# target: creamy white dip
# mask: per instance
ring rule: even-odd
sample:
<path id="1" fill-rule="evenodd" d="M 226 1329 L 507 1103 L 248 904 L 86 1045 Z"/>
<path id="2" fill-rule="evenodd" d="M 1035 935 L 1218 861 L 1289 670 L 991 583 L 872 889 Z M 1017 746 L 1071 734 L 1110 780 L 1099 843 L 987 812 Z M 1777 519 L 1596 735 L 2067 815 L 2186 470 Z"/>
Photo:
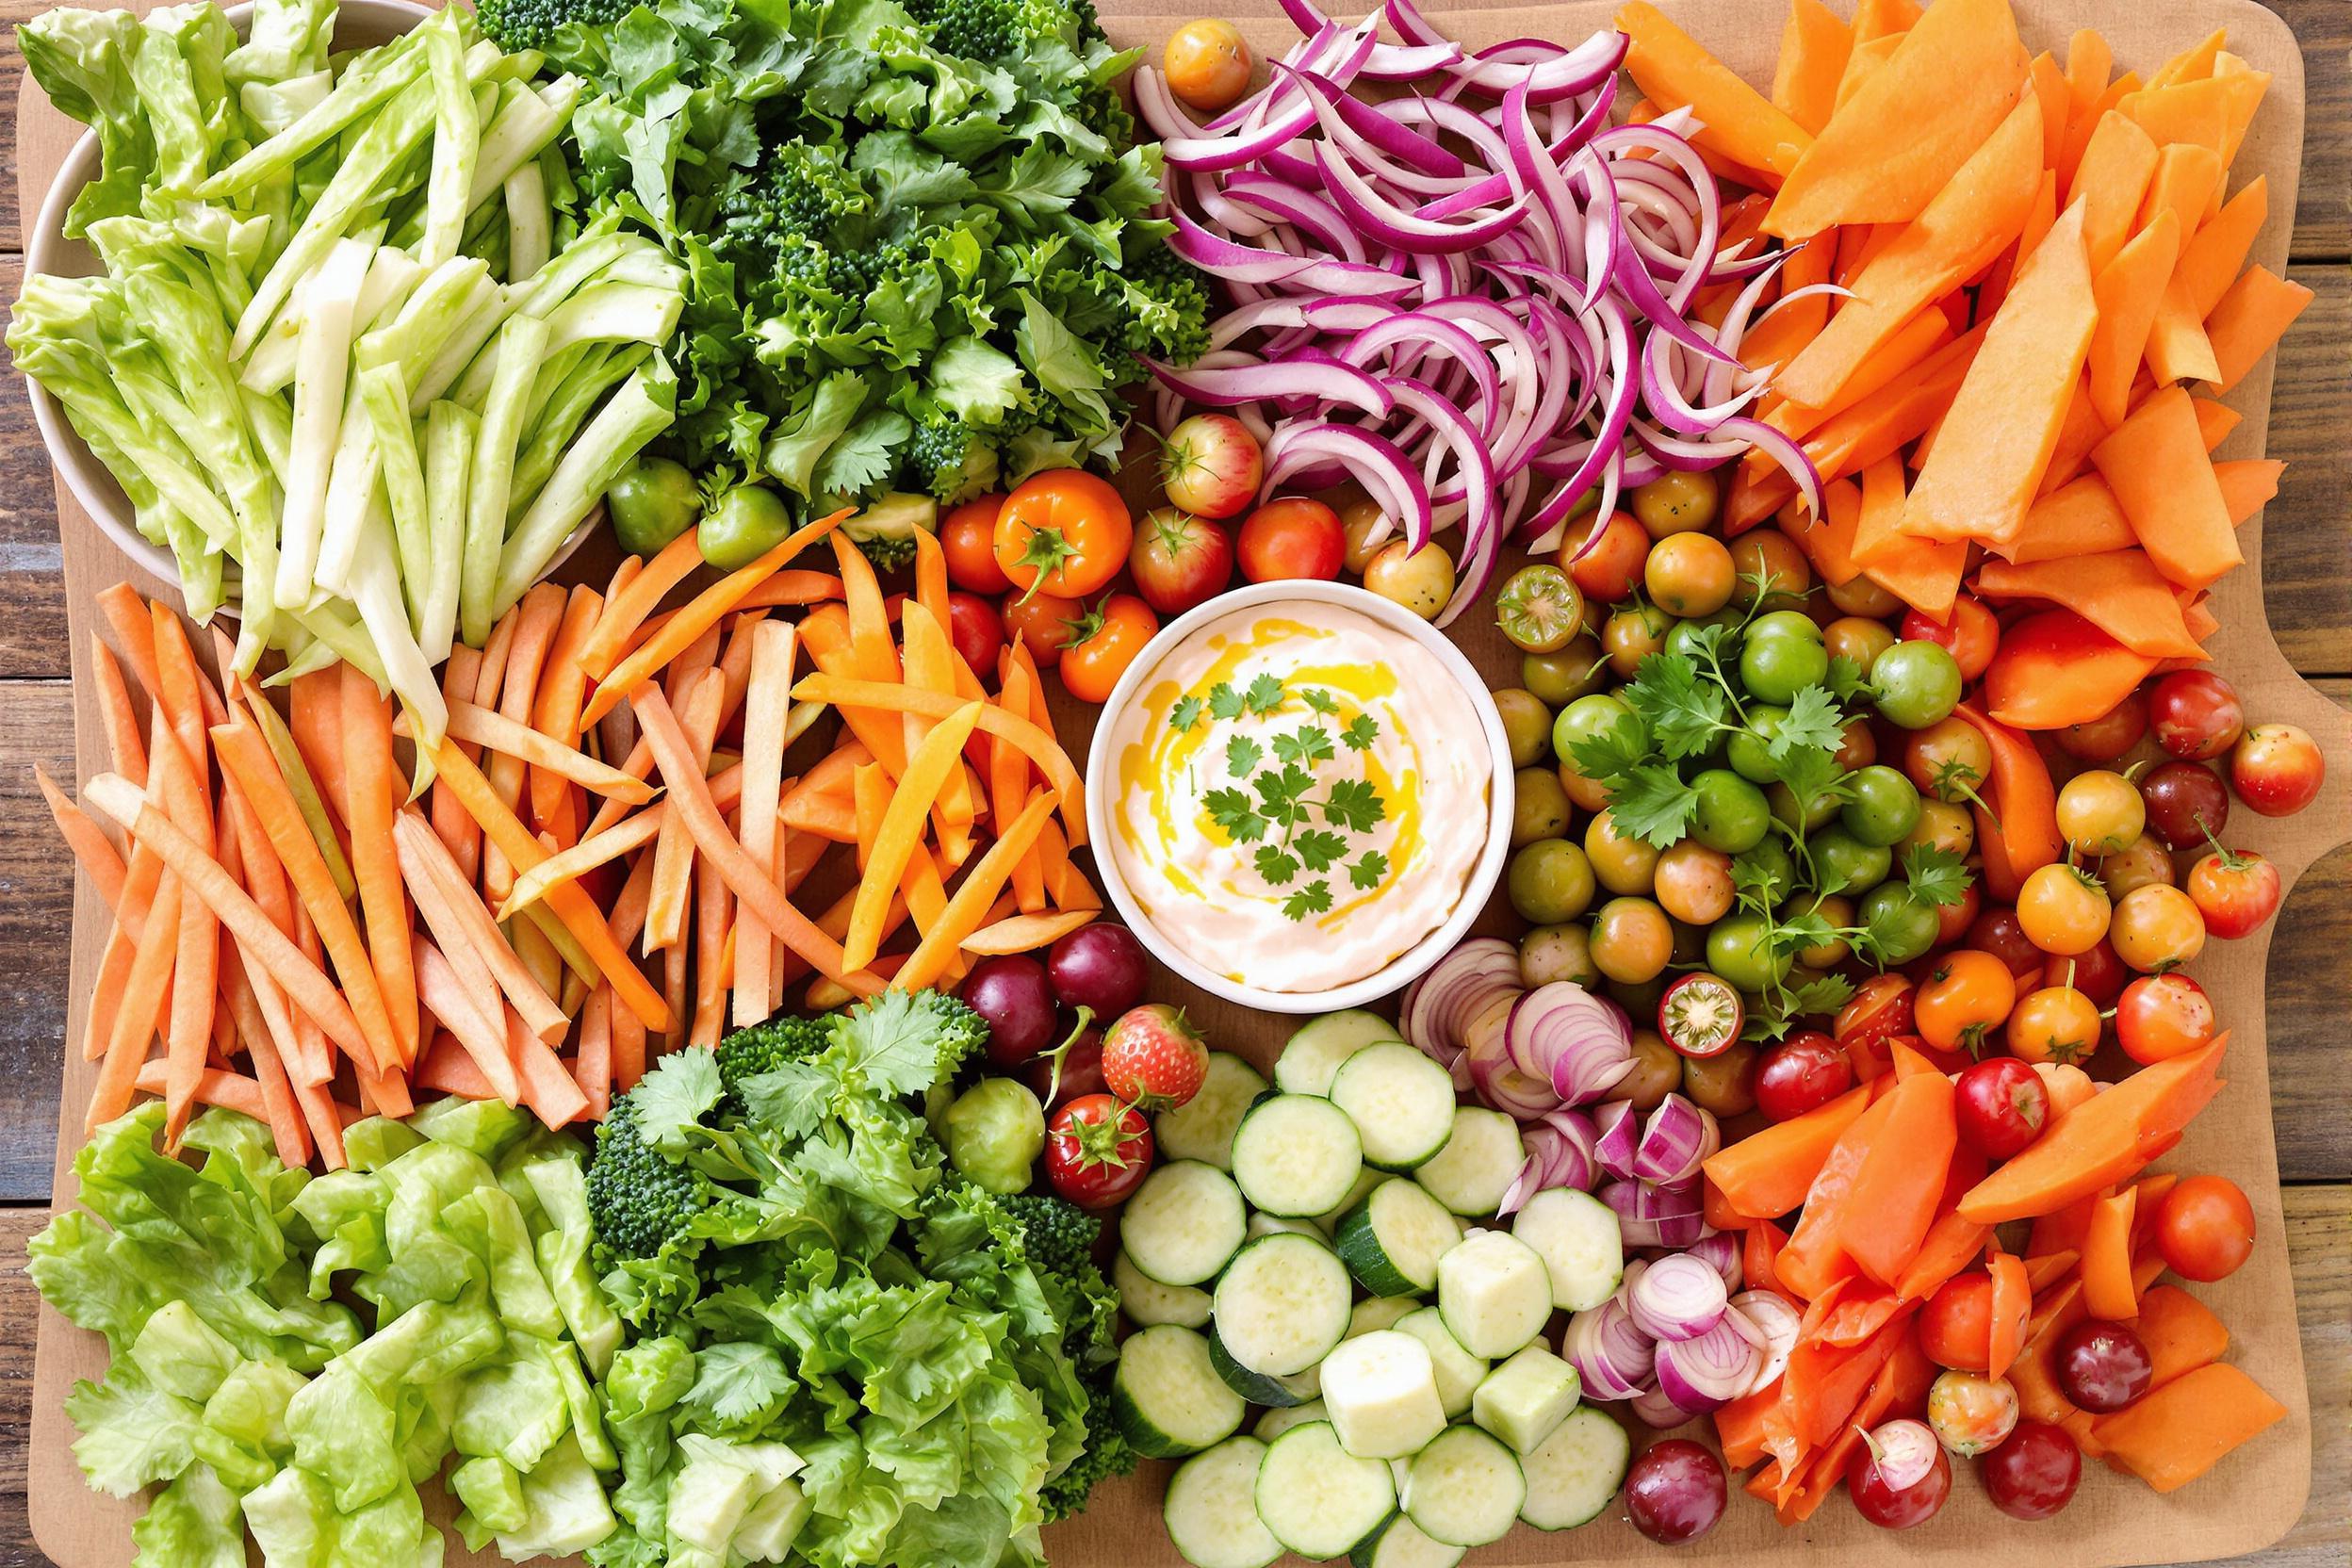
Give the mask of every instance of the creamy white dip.
<path id="1" fill-rule="evenodd" d="M 1350 609 L 1317 603 L 1238 610 L 1202 625 L 1161 659 L 1107 731 L 1117 798 L 1109 847 L 1121 879 L 1157 932 L 1209 971 L 1266 991 L 1326 991 L 1378 972 L 1453 915 L 1488 838 L 1491 749 L 1473 694 L 1416 641 Z"/>

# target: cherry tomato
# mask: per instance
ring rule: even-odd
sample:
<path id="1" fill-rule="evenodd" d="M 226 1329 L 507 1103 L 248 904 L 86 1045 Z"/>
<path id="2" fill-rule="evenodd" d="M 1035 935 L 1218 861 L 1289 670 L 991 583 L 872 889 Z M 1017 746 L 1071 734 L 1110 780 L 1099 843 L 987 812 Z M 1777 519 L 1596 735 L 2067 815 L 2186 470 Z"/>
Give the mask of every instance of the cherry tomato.
<path id="1" fill-rule="evenodd" d="M 1135 530 L 1128 564 L 1138 593 L 1157 612 L 1173 617 L 1222 593 L 1232 577 L 1235 553 L 1229 531 L 1198 515 L 1168 507 L 1148 512 Z"/>
<path id="2" fill-rule="evenodd" d="M 2249 934 L 2276 914 L 2281 896 L 2281 878 L 2275 864 L 2253 851 L 2214 850 L 2200 858 L 2190 870 L 2186 890 L 2204 919 L 2209 934 L 2233 939 Z"/>
<path id="3" fill-rule="evenodd" d="M 1345 547 L 1342 564 L 1348 571 L 1360 575 L 1366 569 L 1372 557 L 1396 536 L 1395 525 L 1380 503 L 1374 500 L 1351 482 L 1336 494 L 1341 498 L 1332 502 L 1341 519 Z"/>
<path id="4" fill-rule="evenodd" d="M 1974 801 L 1991 770 L 1990 745 L 1977 727 L 1959 718 L 1946 718 L 1911 733 L 1904 743 L 1904 773 L 1924 795 L 1955 805 Z"/>
<path id="5" fill-rule="evenodd" d="M 2029 875 L 2017 897 L 2017 911 L 2027 936 L 2043 951 L 2069 956 L 2083 952 L 2107 934 L 2111 912 L 2108 897 L 2095 876 L 2076 867 L 2059 863 L 2042 866 Z"/>
<path id="6" fill-rule="evenodd" d="M 2158 1062 L 2199 1048 L 2211 1041 L 2217 1028 L 2215 1010 L 2202 988 L 2190 976 L 2176 972 L 2139 977 L 2126 986 L 2117 1002 L 2115 1019 L 2118 1040 L 2126 1054 L 2143 1064 Z"/>
<path id="7" fill-rule="evenodd" d="M 1854 1082 L 1853 1063 L 1843 1048 L 1826 1034 L 1806 1030 L 1765 1051 L 1757 1066 L 1755 1091 L 1758 1106 L 1775 1121 L 1786 1121 L 1827 1103 L 1851 1088 Z"/>
<path id="8" fill-rule="evenodd" d="M 1862 982 L 1850 1001 L 1837 1013 L 1832 1031 L 1836 1039 L 1850 1051 L 1870 1051 L 1883 1061 L 1886 1055 L 1884 1045 L 1891 1037 L 1914 1034 L 1914 1002 L 1912 982 L 1899 974 L 1878 974 Z"/>
<path id="9" fill-rule="evenodd" d="M 1965 1049 L 1972 1055 L 1981 1051 L 1986 1035 L 2008 1018 L 2017 1000 L 2015 981 L 2007 963 L 1991 954 L 1965 949 L 1944 954 L 1926 981 L 1918 988 L 1913 1004 L 1917 1032 L 1932 1045 L 1946 1051 Z"/>
<path id="10" fill-rule="evenodd" d="M 1108 596 L 1079 626 L 1079 633 L 1065 646 L 1058 665 L 1064 685 L 1078 699 L 1099 706 L 1107 701 L 1119 677 L 1130 667 L 1159 628 L 1157 618 L 1141 599 L 1124 594 Z"/>
<path id="11" fill-rule="evenodd" d="M 1658 856 L 1653 871 L 1653 894 L 1672 918 L 1694 925 L 1707 925 L 1728 914 L 1735 897 L 1731 857 L 1691 839 L 1683 839 Z"/>
<path id="12" fill-rule="evenodd" d="M 1955 597 L 1949 621 L 1940 622 L 1915 609 L 1904 615 L 1900 633 L 1901 639 L 1933 641 L 1950 650 L 1960 668 L 1964 681 L 1974 681 L 1988 668 L 2000 641 L 2000 626 L 1993 613 L 1983 602 L 1964 591 Z"/>
<path id="13" fill-rule="evenodd" d="M 1954 1085 L 1954 1105 L 1959 1139 L 1990 1160 L 2006 1160 L 2024 1151 L 2042 1135 L 2050 1115 L 2047 1086 L 2032 1067 L 2015 1057 L 1992 1057 L 1970 1065 L 1960 1072 Z"/>
<path id="14" fill-rule="evenodd" d="M 1660 975 L 1671 958 L 1674 932 L 1662 909 L 1645 898 L 1618 897 L 1602 906 L 1595 918 L 1590 941 L 1591 959 L 1606 978 L 1626 985 L 1639 985 Z"/>
<path id="15" fill-rule="evenodd" d="M 1712 534 L 1690 532 L 1670 534 L 1654 545 L 1645 561 L 1644 584 L 1651 599 L 1672 613 L 1687 617 L 1709 615 L 1729 603 L 1737 584 L 1731 551 Z"/>
<path id="16" fill-rule="evenodd" d="M 1834 660 L 1841 657 L 1851 661 L 1866 678 L 1878 656 L 1893 646 L 1897 639 L 1893 631 L 1881 621 L 1855 616 L 1846 616 L 1832 621 L 1823 630 L 1825 647 Z"/>
<path id="17" fill-rule="evenodd" d="M 1917 1420 L 1887 1421 L 1870 1432 L 1848 1464 L 1847 1486 L 1857 1512 L 1870 1523 L 1887 1529 L 1905 1529 L 1925 1523 L 1940 1510 L 1952 1488 L 1951 1462 L 1931 1429 Z"/>
<path id="18" fill-rule="evenodd" d="M 1545 563 L 1523 566 L 1507 580 L 1495 597 L 1496 622 L 1508 641 L 1525 653 L 1544 654 L 1560 650 L 1579 633 L 1583 613 L 1583 596 L 1565 572 Z"/>
<path id="19" fill-rule="evenodd" d="M 2203 918 L 2194 902 L 2180 890 L 2166 885 L 2151 885 L 2135 890 L 2115 906 L 2110 939 L 2120 960 L 2140 973 L 2153 973 L 2189 962 L 2202 950 L 2206 936 Z"/>
<path id="20" fill-rule="evenodd" d="M 1986 906 L 1971 922 L 1966 936 L 1966 946 L 1992 954 L 2003 962 L 2019 985 L 2037 979 L 2042 972 L 2046 956 L 2025 933 L 2014 908 L 2005 906 Z"/>
<path id="21" fill-rule="evenodd" d="M 1672 619 L 1655 606 L 1636 603 L 1621 606 L 1609 616 L 1601 634 L 1601 644 L 1612 670 L 1625 679 L 1632 679 L 1644 659 L 1664 649 L 1666 636 L 1672 629 Z"/>
<path id="22" fill-rule="evenodd" d="M 1162 445 L 1162 489 L 1172 505 L 1195 515 L 1214 519 L 1228 519 L 1239 514 L 1256 496 L 1265 471 L 1260 445 L 1245 425 L 1230 415 L 1209 413 L 1191 416 L 1170 431 Z"/>
<path id="23" fill-rule="evenodd" d="M 2069 986 L 2081 991 L 2102 1008 L 2112 1006 L 2129 981 L 2132 973 L 2115 953 L 2111 941 L 2103 939 L 2080 955 L 2049 957 L 2044 966 L 2043 984 L 2052 986 Z"/>
<path id="24" fill-rule="evenodd" d="M 2101 857 L 2120 852 L 2139 838 L 2146 825 L 2145 806 L 2135 786 L 2122 775 L 2104 769 L 2091 769 L 2070 777 L 2059 792 L 2055 808 L 2057 825 L 2066 841 L 2082 856 Z"/>
<path id="25" fill-rule="evenodd" d="M 1986 1272 L 1973 1271 L 1955 1275 L 1937 1288 L 1918 1315 L 1921 1349 L 1938 1365 L 1960 1370 L 1984 1371 L 1989 1366 L 1990 1349 L 1992 1281 Z"/>
<path id="26" fill-rule="evenodd" d="M 1630 500 L 1634 516 L 1654 537 L 1662 538 L 1677 532 L 1704 531 L 1714 521 L 1719 504 L 1720 485 L 1714 473 L 1671 471 L 1632 490 Z"/>
<path id="27" fill-rule="evenodd" d="M 2221 834 L 2230 817 L 2229 793 L 2220 777 L 2208 767 L 2188 760 L 2162 763 L 2142 778 L 2141 789 L 2149 826 L 2169 849 L 2194 849 Z"/>
<path id="28" fill-rule="evenodd" d="M 1451 600 L 1457 584 L 1453 560 L 1443 547 L 1431 542 L 1415 550 L 1406 539 L 1393 539 L 1369 558 L 1361 574 L 1365 588 L 1426 619 L 1434 620 Z"/>
<path id="29" fill-rule="evenodd" d="M 1651 541 L 1642 526 L 1624 511 L 1613 514 L 1589 549 L 1585 548 L 1591 533 L 1590 520 L 1571 524 L 1557 560 L 1581 592 L 1593 600 L 1614 604 L 1630 597 L 1641 581 Z"/>
<path id="30" fill-rule="evenodd" d="M 2241 1187 L 2218 1175 L 2196 1175 L 2180 1181 L 2164 1199 L 2157 1220 L 2157 1242 L 2167 1266 L 2183 1278 L 2203 1283 L 2230 1277 L 2249 1257 L 2255 1244 L 2255 1222 L 2251 1206 Z"/>
<path id="31" fill-rule="evenodd" d="M 2102 1034 L 2099 1008 L 2086 994 L 2071 986 L 2040 988 L 2022 998 L 2009 1019 L 2006 1037 L 2010 1052 L 2023 1062 L 2074 1065 L 2095 1054 Z"/>
<path id="32" fill-rule="evenodd" d="M 2311 805 L 2324 785 L 2325 760 L 2312 738 L 2298 727 L 2281 724 L 2257 724 L 2237 741 L 2230 757 L 2230 780 L 2241 799 L 2260 815 L 2280 817 L 2295 814 Z"/>
<path id="33" fill-rule="evenodd" d="M 1964 807 L 1934 798 L 1921 798 L 1920 820 L 1904 842 L 1904 848 L 1916 844 L 1936 848 L 1966 858 L 1975 845 L 1975 825 L 1971 813 Z M 1971 945 L 1986 945 L 1972 941 Z"/>
<path id="34" fill-rule="evenodd" d="M 2079 1484 L 2082 1468 L 2081 1452 L 2072 1435 L 2060 1426 L 2029 1419 L 2018 1424 L 2008 1439 L 1980 1460 L 1980 1471 L 1992 1505 L 2011 1517 L 2031 1521 L 2050 1518 L 2069 1504 Z"/>
<path id="35" fill-rule="evenodd" d="M 1003 619 L 992 600 L 974 593 L 956 590 L 949 594 L 950 633 L 955 648 L 967 666 L 976 674 L 992 677 L 997 668 L 999 656 L 1005 644 L 1005 632 Z"/>
<path id="36" fill-rule="evenodd" d="M 2052 737 L 2059 748 L 2079 760 L 2099 763 L 2114 762 L 2128 754 L 2147 731 L 2148 722 L 2146 699 L 2135 690 L 2101 717 L 2054 731 Z"/>
<path id="37" fill-rule="evenodd" d="M 2099 858 L 2096 870 L 2112 901 L 2119 900 L 2135 889 L 2151 884 L 2172 885 L 2176 874 L 2172 854 L 2154 834 L 2144 831 L 2120 851 Z"/>
<path id="38" fill-rule="evenodd" d="M 1062 597 L 1084 597 L 1106 586 L 1127 564 L 1134 531 L 1126 503 L 1106 481 L 1080 469 L 1062 469 L 1037 474 L 1011 492 L 999 514 L 993 535 L 996 562 L 1012 584 L 1029 596 L 1041 593 Z"/>
<path id="39" fill-rule="evenodd" d="M 1203 19 L 1183 24 L 1170 35 L 1163 50 L 1163 67 L 1170 91 L 1189 107 L 1209 114 L 1220 113 L 1239 101 L 1249 90 L 1252 58 L 1247 42 L 1232 23 L 1217 19 Z"/>
<path id="40" fill-rule="evenodd" d="M 1271 501 L 1250 513 L 1238 532 L 1238 557 L 1243 574 L 1251 581 L 1295 579 L 1328 580 L 1337 578 L 1346 559 L 1346 536 L 1337 514 L 1324 503 L 1305 498 L 1286 498 Z"/>
<path id="41" fill-rule="evenodd" d="M 2159 747 L 2175 757 L 2197 761 L 2218 757 L 2234 745 L 2244 728 L 2244 710 L 2233 686 L 2220 676 L 2202 670 L 2177 671 L 2162 678 L 2149 689 L 2147 701 L 2148 725 Z"/>
<path id="42" fill-rule="evenodd" d="M 1731 541 L 1732 562 L 1742 584 L 1735 590 L 1735 601 L 1743 608 L 1754 602 L 1766 611 L 1798 608 L 1814 582 L 1810 565 L 1801 547 L 1776 529 L 1755 529 Z M 1762 585 L 1761 597 L 1756 597 L 1758 580 Z M 1848 614 L 1865 613 L 1846 609 Z"/>
<path id="43" fill-rule="evenodd" d="M 1007 637 L 1024 645 L 1040 669 L 1056 666 L 1072 636 L 1072 629 L 1084 621 L 1086 611 L 1080 601 L 1040 592 L 1024 597 L 1017 596 L 1004 601 L 1003 619 Z"/>
<path id="44" fill-rule="evenodd" d="M 1003 595 L 1013 585 L 995 559 L 994 530 L 1006 498 L 1001 495 L 989 495 L 967 501 L 948 510 L 939 522 L 939 533 L 951 581 L 957 587 L 977 595 Z"/>
<path id="45" fill-rule="evenodd" d="M 2005 1440 L 2016 1427 L 2019 1413 L 2018 1397 L 2013 1386 L 2004 1379 L 1970 1372 L 1946 1370 L 1937 1376 L 1928 1394 L 1928 1423 L 1946 1452 L 1967 1458 L 1982 1454 Z"/>
<path id="46" fill-rule="evenodd" d="M 1903 602 L 1866 574 L 1857 574 L 1843 584 L 1829 584 L 1826 596 L 1831 606 L 1843 615 L 1886 620 L 1903 610 Z M 1740 537 L 1760 536 L 1764 531 L 1756 530 Z"/>
<path id="47" fill-rule="evenodd" d="M 1145 1115 L 1106 1092 L 1080 1097 L 1065 1103 L 1050 1119 L 1043 1159 L 1049 1183 L 1056 1194 L 1085 1209 L 1107 1209 L 1125 1201 L 1150 1173 L 1156 1144 Z"/>
<path id="48" fill-rule="evenodd" d="M 2072 1404 L 2098 1415 L 2128 1408 L 2146 1393 L 2152 1379 L 2153 1362 L 2147 1346 L 2133 1330 L 2124 1325 L 2087 1317 L 2065 1332 L 2058 1343 L 2052 1367 L 2061 1390 Z"/>

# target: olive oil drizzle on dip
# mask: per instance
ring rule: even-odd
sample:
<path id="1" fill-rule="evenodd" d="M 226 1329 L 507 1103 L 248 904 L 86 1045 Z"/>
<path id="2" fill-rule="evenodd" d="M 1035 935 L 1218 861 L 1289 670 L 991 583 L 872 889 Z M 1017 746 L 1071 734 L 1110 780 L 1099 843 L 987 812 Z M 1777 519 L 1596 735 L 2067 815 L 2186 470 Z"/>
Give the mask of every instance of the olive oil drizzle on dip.
<path id="1" fill-rule="evenodd" d="M 1473 698 L 1432 655 L 1409 637 L 1346 607 L 1314 604 L 1271 611 L 1241 610 L 1205 624 L 1157 662 L 1112 735 L 1119 795 L 1112 848 L 1122 879 L 1158 932 L 1206 969 L 1265 990 L 1313 993 L 1375 974 L 1452 915 L 1484 844 L 1491 786 L 1489 748 Z"/>

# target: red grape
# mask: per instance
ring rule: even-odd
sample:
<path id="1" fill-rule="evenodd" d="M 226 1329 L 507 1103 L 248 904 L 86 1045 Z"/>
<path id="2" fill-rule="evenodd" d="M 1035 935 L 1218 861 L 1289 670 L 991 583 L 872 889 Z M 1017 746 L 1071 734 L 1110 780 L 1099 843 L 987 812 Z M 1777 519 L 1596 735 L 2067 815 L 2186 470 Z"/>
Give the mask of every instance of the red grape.
<path id="1" fill-rule="evenodd" d="M 959 995 L 988 1024 L 990 1035 L 986 1053 L 992 1063 L 1007 1070 L 1023 1064 L 1058 1042 L 1056 1011 L 1045 967 L 1028 956 L 1007 955 L 986 957 L 973 966 L 963 984 Z"/>
<path id="2" fill-rule="evenodd" d="M 1148 981 L 1148 963 L 1140 940 L 1126 927 L 1099 920 L 1057 939 L 1049 951 L 1047 965 L 1053 988 L 1063 1005 L 1091 1007 L 1097 1020 L 1107 1021 L 1140 1003 Z"/>
<path id="3" fill-rule="evenodd" d="M 2168 847 L 2177 850 L 2204 846 L 2209 834 L 2217 837 L 2227 824 L 2230 812 L 2229 792 L 2218 775 L 2196 762 L 2173 761 L 2153 769 L 2141 783 L 2148 825 Z"/>
<path id="4" fill-rule="evenodd" d="M 1997 905 L 1985 906 L 1970 923 L 1963 945 L 1989 953 L 2002 960 L 2021 986 L 2032 982 L 2041 972 L 2045 956 L 2027 935 L 2013 906 Z"/>
<path id="5" fill-rule="evenodd" d="M 2152 1376 L 2153 1361 L 2145 1344 L 2132 1330 L 2121 1324 L 2087 1318 L 2063 1335 L 2057 1348 L 2055 1371 L 2061 1389 L 2072 1404 L 2094 1413 L 2109 1413 L 2131 1406 L 2148 1391 Z"/>
<path id="6" fill-rule="evenodd" d="M 2064 1510 L 2075 1494 L 2082 1472 L 2081 1453 L 2072 1436 L 2059 1426 L 2029 1419 L 2019 1423 L 2008 1439 L 1982 1458 L 1981 1474 L 1993 1505 L 2008 1515 L 2024 1520 L 2047 1519 Z"/>
<path id="7" fill-rule="evenodd" d="M 1716 1455 L 1699 1444 L 1683 1438 L 1656 1443 L 1633 1461 L 1624 1489 L 1629 1521 L 1647 1538 L 1663 1544 L 1680 1544 L 1698 1539 L 1713 1527 L 1724 1511 L 1728 1494 L 1725 1473 Z"/>
<path id="8" fill-rule="evenodd" d="M 2077 760 L 2096 763 L 2113 762 L 2124 757 L 2141 739 L 2149 725 L 2147 700 L 2135 690 L 2100 718 L 2056 730 L 2051 737 L 2062 750 Z"/>

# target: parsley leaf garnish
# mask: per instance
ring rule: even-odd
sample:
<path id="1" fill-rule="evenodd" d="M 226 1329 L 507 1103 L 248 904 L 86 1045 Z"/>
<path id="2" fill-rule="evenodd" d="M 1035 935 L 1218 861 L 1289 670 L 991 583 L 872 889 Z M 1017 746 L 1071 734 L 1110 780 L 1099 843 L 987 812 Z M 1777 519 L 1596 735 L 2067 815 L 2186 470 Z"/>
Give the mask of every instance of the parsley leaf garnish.
<path id="1" fill-rule="evenodd" d="M 1298 834 L 1292 846 L 1310 870 L 1322 874 L 1347 856 L 1348 846 L 1348 840 L 1338 834 L 1322 829 L 1311 829 Z"/>
<path id="2" fill-rule="evenodd" d="M 1368 851 L 1349 867 L 1348 874 L 1351 885 L 1358 890 L 1371 890 L 1388 874 L 1389 864 L 1386 857 L 1379 851 Z"/>
<path id="3" fill-rule="evenodd" d="M 1288 733 L 1276 736 L 1273 743 L 1273 751 L 1278 760 L 1286 763 L 1298 763 L 1328 760 L 1334 755 L 1331 739 L 1329 733 L 1317 726 L 1307 725 Z"/>
<path id="4" fill-rule="evenodd" d="M 1269 884 L 1277 887 L 1286 885 L 1297 875 L 1300 865 L 1299 858 L 1274 845 L 1268 844 L 1260 846 L 1254 857 L 1254 865 L 1259 874 Z"/>
<path id="5" fill-rule="evenodd" d="M 1301 921 L 1310 915 L 1327 912 L 1332 906 L 1332 898 L 1328 883 L 1318 880 L 1289 895 L 1283 902 L 1282 908 L 1285 917 L 1295 922 Z"/>
<path id="6" fill-rule="evenodd" d="M 1838 703 L 1824 687 L 1810 684 L 1797 692 L 1768 744 L 1768 752 L 1775 762 L 1784 760 L 1798 747 L 1811 747 L 1834 752 L 1842 743 L 1844 727 Z"/>
<path id="7" fill-rule="evenodd" d="M 1244 697 L 1250 712 L 1261 714 L 1271 711 L 1281 705 L 1284 695 L 1284 683 L 1269 673 L 1262 673 L 1253 679 Z"/>
<path id="8" fill-rule="evenodd" d="M 1945 906 L 1962 904 L 1971 880 L 1961 855 L 1929 844 L 1914 844 L 1903 857 L 1904 873 L 1912 896 L 1929 906 Z"/>
<path id="9" fill-rule="evenodd" d="M 1245 700 L 1241 694 L 1226 682 L 1219 682 L 1211 687 L 1208 696 L 1209 709 L 1214 717 L 1221 721 L 1228 721 L 1240 717 L 1244 710 Z"/>
<path id="10" fill-rule="evenodd" d="M 1645 723 L 1657 748 L 1668 760 L 1676 760 L 1704 752 L 1727 726 L 1728 698 L 1723 689 L 1711 681 L 1703 681 L 1696 662 L 1682 654 L 1656 654 L 1643 659 L 1633 680 L 1618 694 Z"/>
<path id="11" fill-rule="evenodd" d="M 1255 741 L 1246 736 L 1235 735 L 1229 738 L 1225 754 L 1229 776 L 1237 778 L 1247 776 L 1256 770 L 1263 759 L 1263 749 Z"/>
<path id="12" fill-rule="evenodd" d="M 1651 753 L 1650 738 L 1645 726 L 1638 717 L 1621 714 L 1610 727 L 1597 735 L 1578 737 L 1570 743 L 1570 758 L 1579 774 L 1605 785 L 1642 764 Z"/>
<path id="13" fill-rule="evenodd" d="M 1368 714 L 1359 713 L 1341 731 L 1341 740 L 1352 750 L 1361 752 L 1368 748 L 1377 740 L 1380 730 L 1378 723 Z"/>
<path id="14" fill-rule="evenodd" d="M 1358 833 L 1366 832 L 1382 821 L 1385 814 L 1384 805 L 1369 780 L 1337 780 L 1331 785 L 1323 807 L 1326 821 Z"/>
<path id="15" fill-rule="evenodd" d="M 1336 715 L 1340 710 L 1337 700 L 1327 691 L 1316 689 L 1307 689 L 1300 693 L 1301 699 L 1312 711 L 1328 716 Z"/>
<path id="16" fill-rule="evenodd" d="M 1171 709 L 1169 722 L 1172 727 L 1181 733 L 1190 731 L 1201 716 L 1204 707 L 1202 700 L 1196 696 L 1187 695 L 1180 699 Z"/>
<path id="17" fill-rule="evenodd" d="M 1683 838 L 1698 808 L 1698 793 L 1669 765 L 1645 761 L 1619 775 L 1610 786 L 1609 808 L 1612 822 L 1619 831 L 1661 850 Z"/>

